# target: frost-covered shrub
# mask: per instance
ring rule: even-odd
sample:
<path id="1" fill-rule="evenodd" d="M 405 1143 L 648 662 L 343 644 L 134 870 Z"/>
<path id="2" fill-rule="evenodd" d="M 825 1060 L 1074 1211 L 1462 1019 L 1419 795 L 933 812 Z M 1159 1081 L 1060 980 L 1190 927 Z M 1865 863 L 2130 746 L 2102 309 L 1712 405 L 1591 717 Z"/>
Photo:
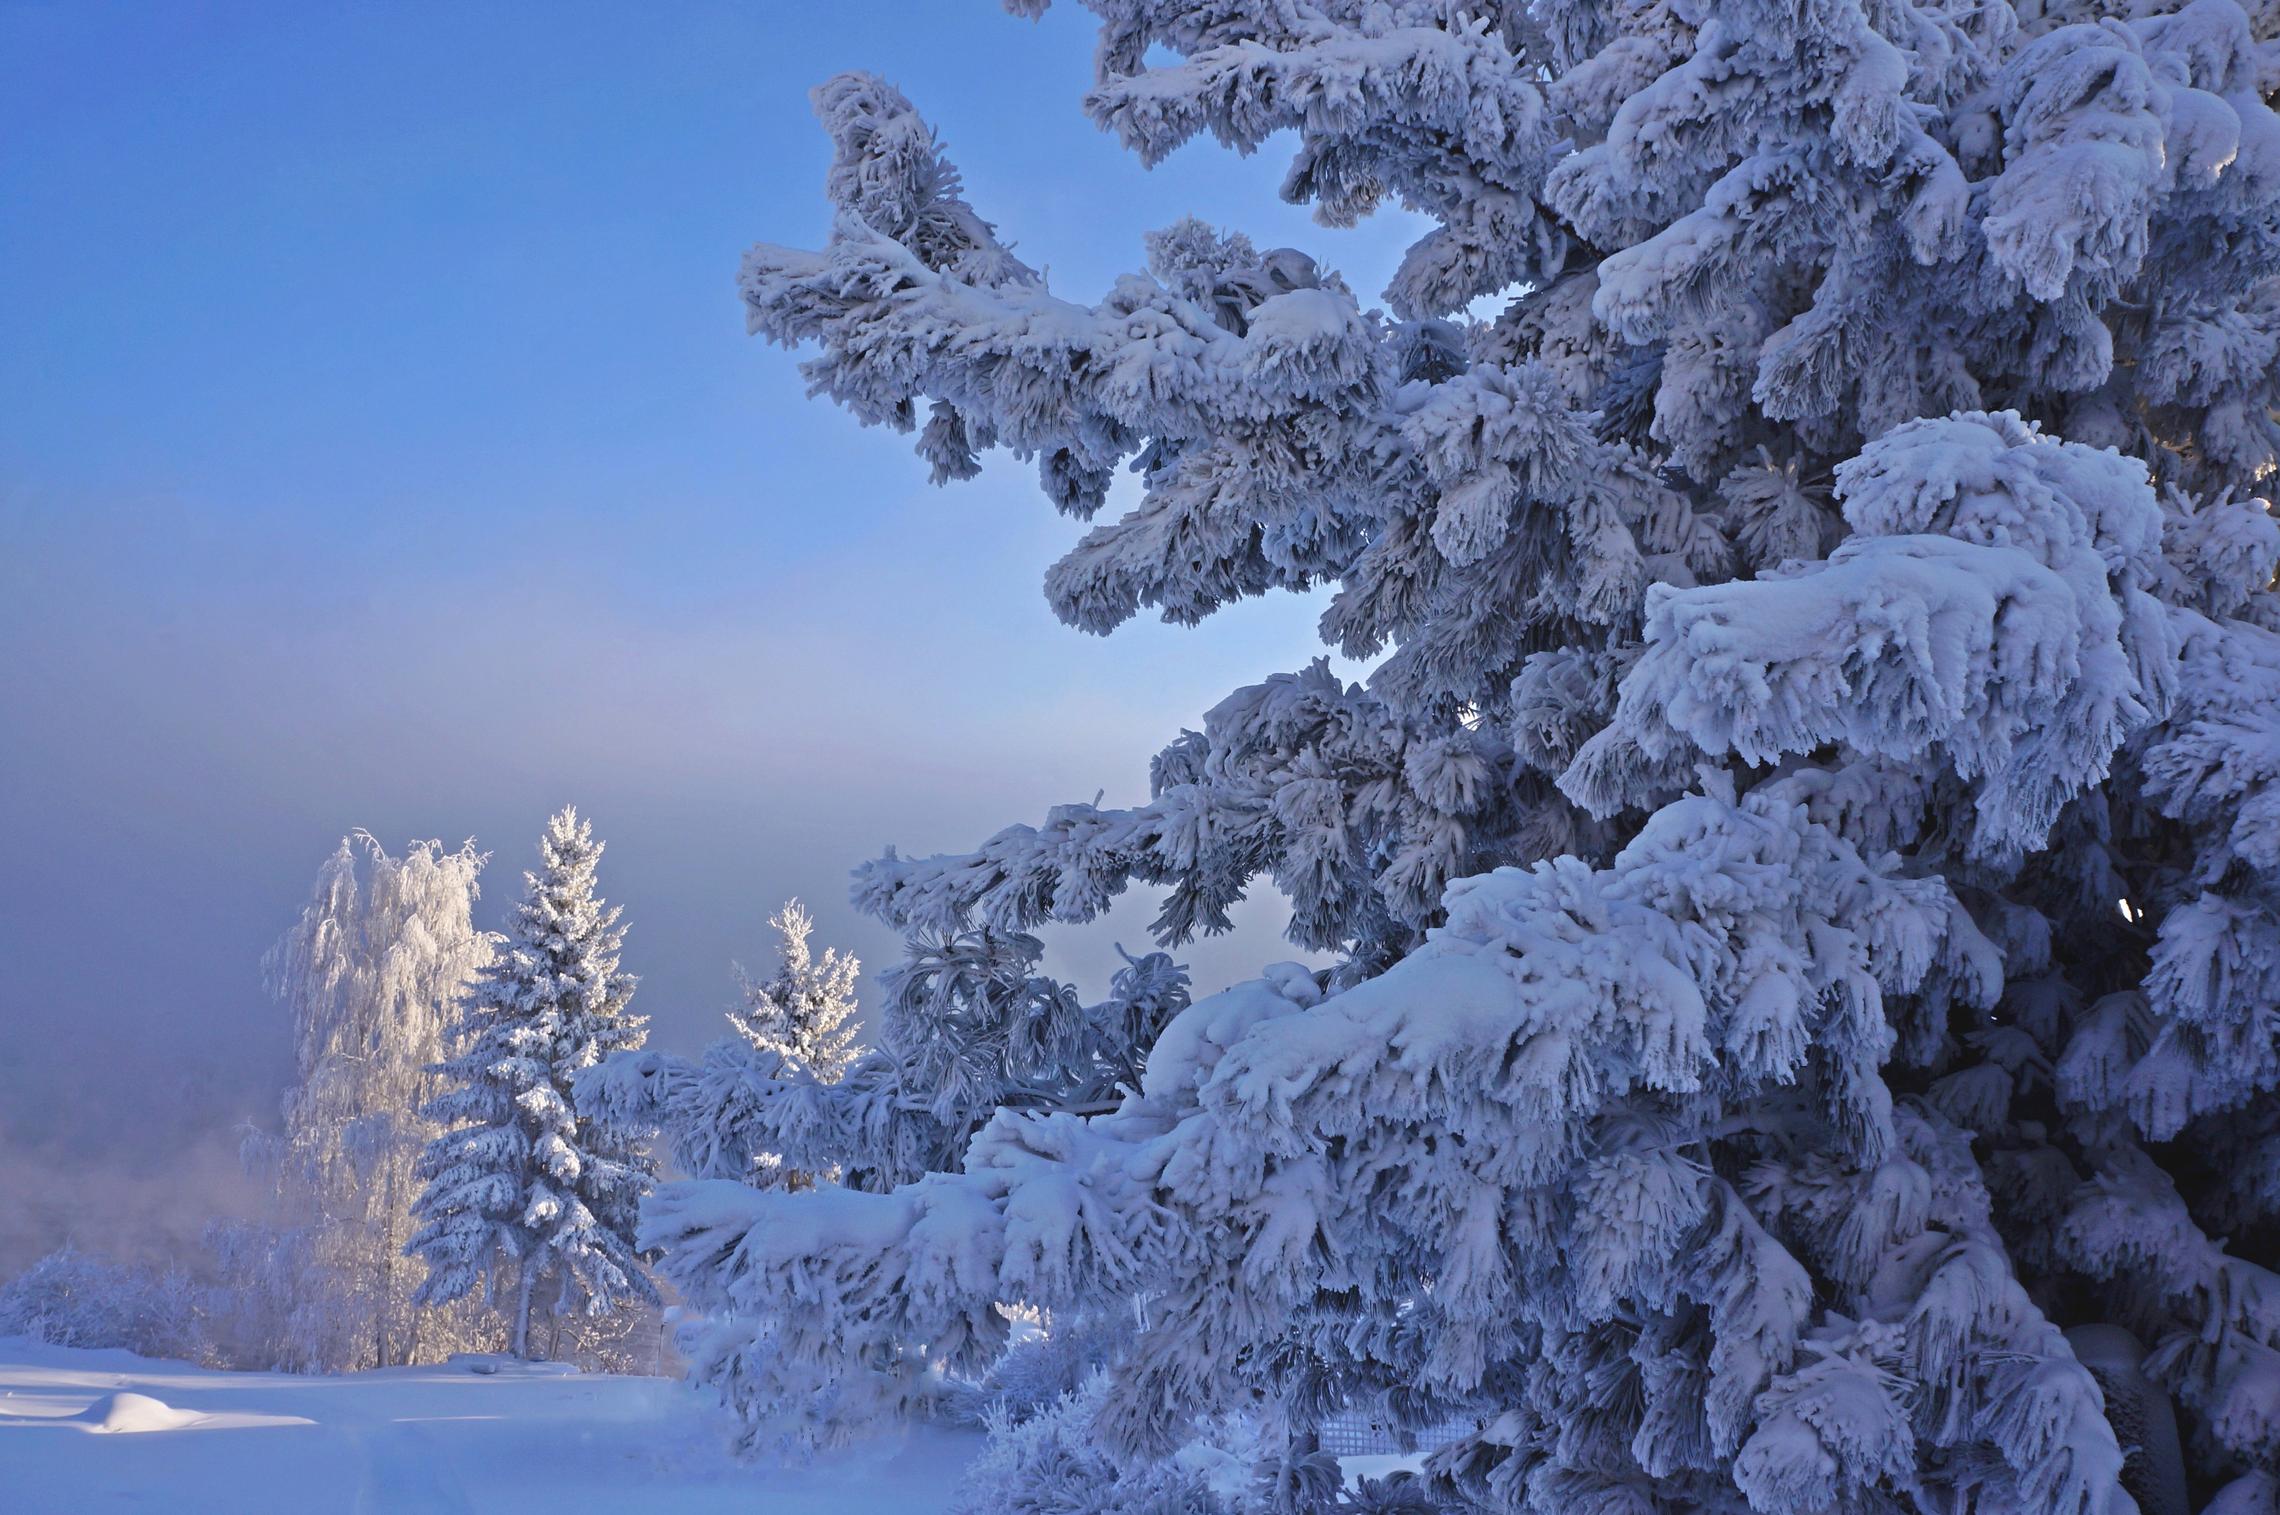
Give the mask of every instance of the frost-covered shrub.
<path id="1" fill-rule="evenodd" d="M 208 1331 L 222 1360 L 231 1367 L 253 1370 L 306 1370 L 310 1365 L 310 1344 L 327 1339 L 329 1326 L 321 1317 L 329 1280 L 316 1270 L 309 1232 L 241 1218 L 211 1221 L 202 1238 L 208 1273 L 204 1310 Z"/>
<path id="2" fill-rule="evenodd" d="M 1105 1380 L 1097 1375 L 1023 1420 L 1001 1410 L 990 1417 L 984 1450 L 968 1466 L 952 1507 L 956 1515 L 1226 1515 L 1234 1508 L 1196 1463 L 1174 1459 L 1134 1469 L 1111 1457 L 1090 1428 L 1106 1390 Z"/>
<path id="3" fill-rule="evenodd" d="M 1135 1329 L 1131 1311 L 1052 1318 L 1031 1306 L 1000 1306 L 1012 1325 L 1012 1334 L 1004 1350 L 978 1379 L 957 1381 L 936 1407 L 939 1415 L 954 1422 L 979 1425 L 1000 1421 L 1017 1424 L 1056 1405 L 1118 1359 L 1128 1347 Z"/>
<path id="4" fill-rule="evenodd" d="M 670 1330 L 661 1305 L 650 1301 L 625 1300 L 599 1315 L 576 1311 L 548 1314 L 543 1327 L 533 1324 L 534 1347 L 543 1351 L 546 1360 L 572 1364 L 585 1372 L 645 1376 L 669 1375 L 677 1368 L 677 1357 L 669 1345 Z"/>
<path id="5" fill-rule="evenodd" d="M 0 1288 L 0 1336 L 21 1335 L 51 1345 L 82 1348 L 122 1348 L 145 1356 L 204 1361 L 209 1355 L 200 1316 L 198 1291 L 185 1272 L 123 1263 L 66 1245 L 47 1255 Z"/>
<path id="6" fill-rule="evenodd" d="M 1380 1477 L 1361 1476 L 1345 1494 L 1345 1508 L 1357 1515 L 1440 1515 L 1452 1507 L 1435 1498 L 1426 1479 L 1413 1471 L 1399 1470 Z"/>

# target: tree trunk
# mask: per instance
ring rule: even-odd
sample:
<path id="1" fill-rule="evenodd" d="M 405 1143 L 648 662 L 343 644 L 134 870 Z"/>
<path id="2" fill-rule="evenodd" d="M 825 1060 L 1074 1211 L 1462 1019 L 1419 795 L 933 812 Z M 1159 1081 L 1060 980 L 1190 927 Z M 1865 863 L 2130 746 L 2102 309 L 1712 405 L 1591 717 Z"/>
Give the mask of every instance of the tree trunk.
<path id="1" fill-rule="evenodd" d="M 513 1342 L 513 1354 L 519 1359 L 528 1361 L 528 1334 L 531 1300 L 536 1282 L 536 1270 L 527 1262 L 521 1271 L 516 1321 Z"/>
<path id="2" fill-rule="evenodd" d="M 392 1147 L 383 1160 L 385 1175 L 380 1222 L 378 1297 L 374 1323 L 374 1367 L 389 1367 L 387 1333 L 393 1298 L 394 1232 L 392 1221 L 396 1203 L 396 1155 Z"/>

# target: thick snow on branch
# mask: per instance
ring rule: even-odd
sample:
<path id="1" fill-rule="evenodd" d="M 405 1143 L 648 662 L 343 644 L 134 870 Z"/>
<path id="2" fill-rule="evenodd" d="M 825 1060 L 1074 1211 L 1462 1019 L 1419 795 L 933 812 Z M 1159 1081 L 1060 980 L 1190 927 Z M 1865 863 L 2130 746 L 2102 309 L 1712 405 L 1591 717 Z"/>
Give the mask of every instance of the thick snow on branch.
<path id="1" fill-rule="evenodd" d="M 2112 755 L 2130 733 L 2165 712 L 2174 676 L 2170 624 L 2146 590 L 2158 566 L 2162 515 L 2140 463 L 2043 437 L 2009 413 L 1912 422 L 1887 434 L 1837 471 L 1852 536 L 1826 561 L 1757 580 L 1651 594 L 1642 656 L 1624 681 L 1615 725 L 1586 747 L 1563 784 L 1602 814 L 1624 801 L 1607 776 L 1626 772 L 1618 755 L 1629 744 L 1660 760 L 1692 747 L 1758 764 L 1836 743 L 1864 756 L 1911 762 L 1937 757 L 1977 788 L 1977 848 L 1991 855 L 2041 846 L 2062 804 L 2106 775 Z"/>

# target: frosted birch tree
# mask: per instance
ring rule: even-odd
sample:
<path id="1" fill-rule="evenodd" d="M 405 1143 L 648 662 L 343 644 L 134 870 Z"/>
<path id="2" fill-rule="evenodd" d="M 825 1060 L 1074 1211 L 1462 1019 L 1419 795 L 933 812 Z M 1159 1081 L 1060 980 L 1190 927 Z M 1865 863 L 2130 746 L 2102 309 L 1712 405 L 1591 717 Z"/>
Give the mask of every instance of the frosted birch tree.
<path id="1" fill-rule="evenodd" d="M 1429 1459 L 1427 1498 L 1445 1507 L 1540 1512 L 2175 1511 L 2272 1512 L 2280 1490 L 2280 728 L 2280 534 L 2265 500 L 2280 449 L 2280 12 L 2265 3 L 1688 5 L 1608 0 L 1093 0 L 1103 25 L 1087 112 L 1153 165 L 1193 138 L 1296 150 L 1283 192 L 1337 226 L 1395 200 L 1432 220 L 1374 309 L 1306 253 L 1184 221 L 1094 304 L 1058 297 L 974 209 L 934 134 L 884 80 L 848 73 L 814 94 L 833 152 L 827 246 L 752 248 L 741 281 L 751 330 L 808 349 L 810 384 L 864 421 L 908 432 L 938 483 L 972 477 L 993 447 L 1033 463 L 1050 504 L 1089 526 L 1044 586 L 1064 621 L 1104 634 L 1145 609 L 1187 625 L 1244 596 L 1328 586 L 1324 642 L 1375 667 L 1348 685 L 1319 663 L 1239 689 L 1156 754 L 1140 804 L 1067 804 L 950 856 L 880 859 L 857 872 L 856 902 L 920 941 L 1088 922 L 1132 884 L 1162 890 L 1161 941 L 1212 931 L 1261 879 L 1291 899 L 1290 939 L 1336 963 L 1280 967 L 1133 1033 L 1138 1080 L 1106 1111 L 1008 1096 L 982 1114 L 964 1061 L 915 1062 L 962 1150 L 899 1185 L 787 1194 L 704 1180 L 660 1190 L 641 1232 L 692 1303 L 751 1321 L 768 1346 L 717 1375 L 751 1442 L 828 1440 L 925 1405 L 940 1372 L 987 1363 L 1006 1342 L 1005 1304 L 1146 1311 L 1086 1413 L 1124 1466 L 1164 1459 L 1215 1412 L 1255 1415 L 1269 1440 L 1254 1503 L 1283 1510 L 1351 1504 L 1313 1431 L 1332 1412 L 1475 1427 Z"/>
<path id="2" fill-rule="evenodd" d="M 327 861 L 300 918 L 264 961 L 270 986 L 292 1015 L 296 1078 L 284 1101 L 282 1134 L 255 1142 L 253 1154 L 278 1185 L 276 1225 L 239 1239 L 246 1281 L 258 1272 L 270 1279 L 268 1321 L 258 1329 L 279 1362 L 308 1371 L 339 1371 L 431 1359 L 481 1342 L 472 1312 L 419 1312 L 411 1303 L 418 1272 L 402 1258 L 418 1184 L 413 1170 L 423 1147 L 440 1129 L 420 1111 L 441 1087 L 434 1070 L 444 1051 L 443 1033 L 462 989 L 492 961 L 495 940 L 472 923 L 483 856 L 469 844 L 449 852 L 435 841 L 415 842 L 396 857 L 362 831 L 350 834 Z"/>

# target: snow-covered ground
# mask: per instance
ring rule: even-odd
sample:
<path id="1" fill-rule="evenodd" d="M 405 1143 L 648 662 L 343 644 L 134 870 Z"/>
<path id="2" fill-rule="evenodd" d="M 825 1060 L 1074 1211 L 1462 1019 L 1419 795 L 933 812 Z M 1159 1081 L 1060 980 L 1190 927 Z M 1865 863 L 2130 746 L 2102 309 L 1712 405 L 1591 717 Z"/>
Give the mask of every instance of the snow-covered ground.
<path id="1" fill-rule="evenodd" d="M 520 1371 L 481 1375 L 458 1368 L 395 1369 L 332 1377 L 216 1372 L 116 1351 L 73 1350 L 0 1337 L 0 1509 L 18 1515 L 121 1509 L 163 1510 L 171 1515 L 417 1511 L 735 1511 L 742 1515 L 921 1515 L 943 1509 L 979 1437 L 933 1428 L 826 1456 L 805 1467 L 743 1466 L 730 1459 L 709 1405 L 671 1380 Z"/>

